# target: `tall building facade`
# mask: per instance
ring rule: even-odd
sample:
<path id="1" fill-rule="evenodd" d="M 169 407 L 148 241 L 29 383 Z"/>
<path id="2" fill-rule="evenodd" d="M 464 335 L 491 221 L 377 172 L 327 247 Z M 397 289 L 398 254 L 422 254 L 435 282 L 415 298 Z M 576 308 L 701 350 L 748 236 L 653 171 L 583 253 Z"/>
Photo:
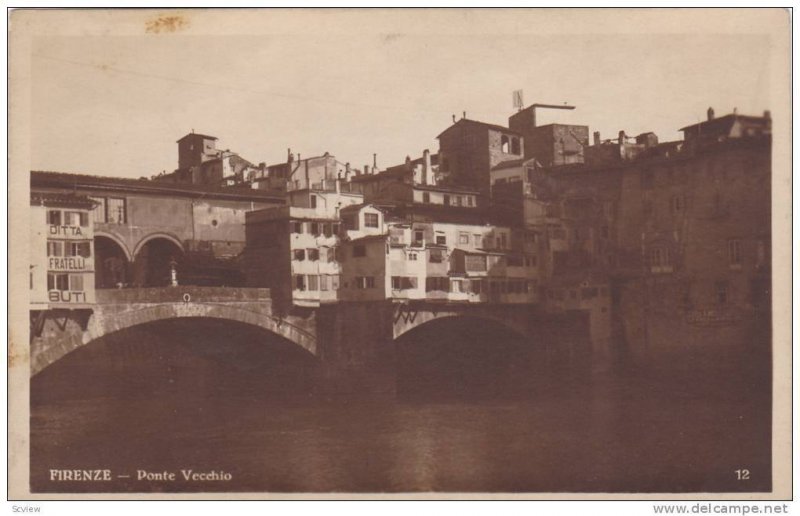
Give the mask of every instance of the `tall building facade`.
<path id="1" fill-rule="evenodd" d="M 95 300 L 95 271 L 93 222 L 91 213 L 95 205 L 87 196 L 68 194 L 47 194 L 35 193 L 31 198 L 30 279 L 30 300 L 31 310 L 45 310 L 57 308 L 74 309 L 89 307 Z"/>
<path id="2" fill-rule="evenodd" d="M 489 171 L 500 163 L 523 158 L 524 139 L 522 135 L 506 127 L 463 118 L 454 123 L 438 135 L 439 145 L 439 169 L 443 183 L 473 188 L 488 196 L 489 192 Z"/>

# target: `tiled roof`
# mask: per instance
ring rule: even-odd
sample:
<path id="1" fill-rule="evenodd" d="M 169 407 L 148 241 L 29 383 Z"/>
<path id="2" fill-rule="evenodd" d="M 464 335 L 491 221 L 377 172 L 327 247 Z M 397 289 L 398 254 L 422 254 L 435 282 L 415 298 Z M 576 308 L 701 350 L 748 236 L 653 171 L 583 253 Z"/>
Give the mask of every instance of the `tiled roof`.
<path id="1" fill-rule="evenodd" d="M 376 174 L 362 174 L 352 177 L 350 181 L 359 182 L 363 182 L 371 180 L 377 180 L 397 178 L 402 178 L 411 175 L 414 166 L 422 164 L 424 161 L 424 157 L 420 157 L 413 160 L 410 160 L 408 164 L 405 163 L 388 167 L 384 170 Z M 430 154 L 431 167 L 438 164 L 438 154 Z"/>
<path id="2" fill-rule="evenodd" d="M 483 208 L 446 206 L 440 205 L 420 203 L 398 205 L 389 211 L 392 215 L 406 220 L 420 222 L 426 221 L 431 222 L 478 224 L 480 225 L 495 222 L 495 214 Z"/>
<path id="3" fill-rule="evenodd" d="M 366 203 L 349 205 L 339 210 L 340 213 L 347 213 L 360 210 L 365 207 L 370 206 L 382 212 L 386 212 L 386 208 L 380 205 L 370 202 Z"/>
<path id="4" fill-rule="evenodd" d="M 761 117 L 734 114 L 730 114 L 724 116 L 686 126 L 680 129 L 680 131 L 697 128 L 712 128 L 715 130 L 729 131 L 730 129 L 737 120 L 741 120 L 746 122 L 755 123 L 766 124 L 768 119 Z"/>
<path id="5" fill-rule="evenodd" d="M 432 185 L 414 184 L 412 188 L 419 190 L 433 191 L 444 192 L 461 193 L 470 194 L 479 194 L 480 192 L 476 190 L 466 187 L 454 185 Z"/>
<path id="6" fill-rule="evenodd" d="M 510 168 L 515 168 L 521 166 L 527 161 L 524 157 L 520 159 L 511 160 L 502 162 L 493 167 L 492 170 L 498 170 Z"/>
<path id="7" fill-rule="evenodd" d="M 478 125 L 486 128 L 500 131 L 518 136 L 522 136 L 521 134 L 506 127 L 498 125 L 462 118 L 440 133 L 437 138 L 441 137 L 443 134 L 449 131 L 460 124 L 467 124 Z"/>
<path id="8" fill-rule="evenodd" d="M 187 138 L 195 136 L 204 138 L 205 139 L 216 140 L 219 138 L 212 136 L 206 135 L 198 133 L 190 133 L 177 140 L 177 142 L 178 142 L 182 141 Z"/>
<path id="9" fill-rule="evenodd" d="M 336 159 L 334 155 L 328 153 L 322 155 L 307 157 L 293 157 L 292 162 L 285 161 L 280 163 L 276 163 L 271 165 L 267 165 L 267 168 L 282 166 L 293 165 L 298 165 L 301 163 L 313 160 L 326 159 L 332 159 L 338 163 L 343 165 L 345 164 Z"/>
<path id="10" fill-rule="evenodd" d="M 376 235 L 369 235 L 357 238 L 357 239 L 348 240 L 345 242 L 352 243 L 358 243 L 366 241 L 377 240 L 384 240 L 384 241 L 388 238 L 388 234 L 380 234 Z"/>
<path id="11" fill-rule="evenodd" d="M 87 209 L 92 209 L 95 204 L 89 197 L 83 195 L 59 193 L 31 192 L 31 204 L 50 206 L 60 206 L 79 207 Z"/>
<path id="12" fill-rule="evenodd" d="M 402 178 L 405 174 L 410 174 L 410 171 L 393 167 L 376 174 L 362 174 L 354 176 L 349 180 L 352 182 L 364 182 L 372 180 L 381 180 L 385 179 Z"/>
<path id="13" fill-rule="evenodd" d="M 506 251 L 485 249 L 467 249 L 457 248 L 453 250 L 453 253 L 461 253 L 469 255 L 497 256 L 500 256 L 514 253 L 510 251 Z"/>
<path id="14" fill-rule="evenodd" d="M 242 187 L 219 187 L 199 185 L 170 183 L 143 179 L 134 179 L 45 171 L 31 171 L 31 188 L 68 188 L 72 190 L 78 188 L 94 190 L 120 190 L 146 193 L 196 197 L 229 198 L 269 201 L 284 201 L 284 195 L 268 191 Z"/>
<path id="15" fill-rule="evenodd" d="M 420 157 L 410 160 L 408 164 L 412 166 L 419 165 L 424 163 L 424 156 L 420 156 Z M 438 164 L 438 160 L 439 156 L 438 153 L 433 153 L 428 155 L 432 166 Z M 402 167 L 406 167 L 406 163 L 401 164 L 386 168 L 390 170 L 394 168 Z"/>

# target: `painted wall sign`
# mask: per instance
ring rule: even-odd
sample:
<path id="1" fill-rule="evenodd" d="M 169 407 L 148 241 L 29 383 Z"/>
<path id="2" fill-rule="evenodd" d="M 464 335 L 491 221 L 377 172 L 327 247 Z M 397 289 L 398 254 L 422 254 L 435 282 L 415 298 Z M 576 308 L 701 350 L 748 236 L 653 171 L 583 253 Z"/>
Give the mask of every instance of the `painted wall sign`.
<path id="1" fill-rule="evenodd" d="M 723 326 L 735 324 L 735 323 L 742 318 L 730 311 L 726 311 L 710 309 L 704 310 L 695 310 L 687 312 L 687 323 L 699 326 Z"/>
<path id="2" fill-rule="evenodd" d="M 57 303 L 87 303 L 87 299 L 86 292 L 82 291 L 70 291 L 50 290 L 48 293 L 48 298 L 50 302 Z"/>
<path id="3" fill-rule="evenodd" d="M 53 271 L 79 271 L 92 272 L 91 267 L 88 266 L 86 258 L 80 257 L 48 257 L 48 270 Z"/>
<path id="4" fill-rule="evenodd" d="M 78 225 L 56 225 L 50 224 L 48 227 L 48 232 L 49 236 L 57 236 L 63 238 L 72 238 L 85 239 L 93 237 L 90 227 L 82 227 Z"/>

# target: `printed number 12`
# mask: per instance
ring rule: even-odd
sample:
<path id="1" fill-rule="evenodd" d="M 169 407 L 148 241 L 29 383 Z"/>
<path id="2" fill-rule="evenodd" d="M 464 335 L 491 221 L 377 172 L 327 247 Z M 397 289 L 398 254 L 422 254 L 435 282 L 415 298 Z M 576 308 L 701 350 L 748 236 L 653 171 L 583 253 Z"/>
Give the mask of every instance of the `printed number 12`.
<path id="1" fill-rule="evenodd" d="M 735 471 L 737 478 L 737 480 L 749 480 L 750 478 L 750 473 L 748 469 L 741 469 Z"/>

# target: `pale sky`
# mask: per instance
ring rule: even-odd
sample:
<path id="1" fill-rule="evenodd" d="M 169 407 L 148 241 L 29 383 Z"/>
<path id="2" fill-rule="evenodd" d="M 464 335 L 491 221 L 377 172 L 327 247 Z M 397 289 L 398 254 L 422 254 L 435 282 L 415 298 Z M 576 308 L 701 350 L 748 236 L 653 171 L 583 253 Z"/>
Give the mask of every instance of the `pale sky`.
<path id="1" fill-rule="evenodd" d="M 512 90 L 523 89 L 526 103 L 569 103 L 578 107 L 575 111 L 539 111 L 539 124 L 555 122 L 582 124 L 610 139 L 622 128 L 630 135 L 653 130 L 663 142 L 681 138 L 678 128 L 703 120 L 710 105 L 720 117 L 737 107 L 740 114 L 760 115 L 769 105 L 769 37 L 750 34 L 614 34 L 605 24 L 601 34 L 519 33 L 519 24 L 495 25 L 491 33 L 436 31 L 427 24 L 422 31 L 407 16 L 402 24 L 384 31 L 362 30 L 356 21 L 333 32 L 312 25 L 282 32 L 211 36 L 192 33 L 122 35 L 104 34 L 36 37 L 31 47 L 31 168 L 124 177 L 148 176 L 177 168 L 177 139 L 192 130 L 218 137 L 218 148 L 233 150 L 252 162 L 283 163 L 288 147 L 305 158 L 327 152 L 358 167 L 372 162 L 373 151 L 381 168 L 401 163 L 407 154 L 417 158 L 425 148 L 437 151 L 436 135 L 451 124 L 451 114 L 503 125 L 512 112 Z"/>

